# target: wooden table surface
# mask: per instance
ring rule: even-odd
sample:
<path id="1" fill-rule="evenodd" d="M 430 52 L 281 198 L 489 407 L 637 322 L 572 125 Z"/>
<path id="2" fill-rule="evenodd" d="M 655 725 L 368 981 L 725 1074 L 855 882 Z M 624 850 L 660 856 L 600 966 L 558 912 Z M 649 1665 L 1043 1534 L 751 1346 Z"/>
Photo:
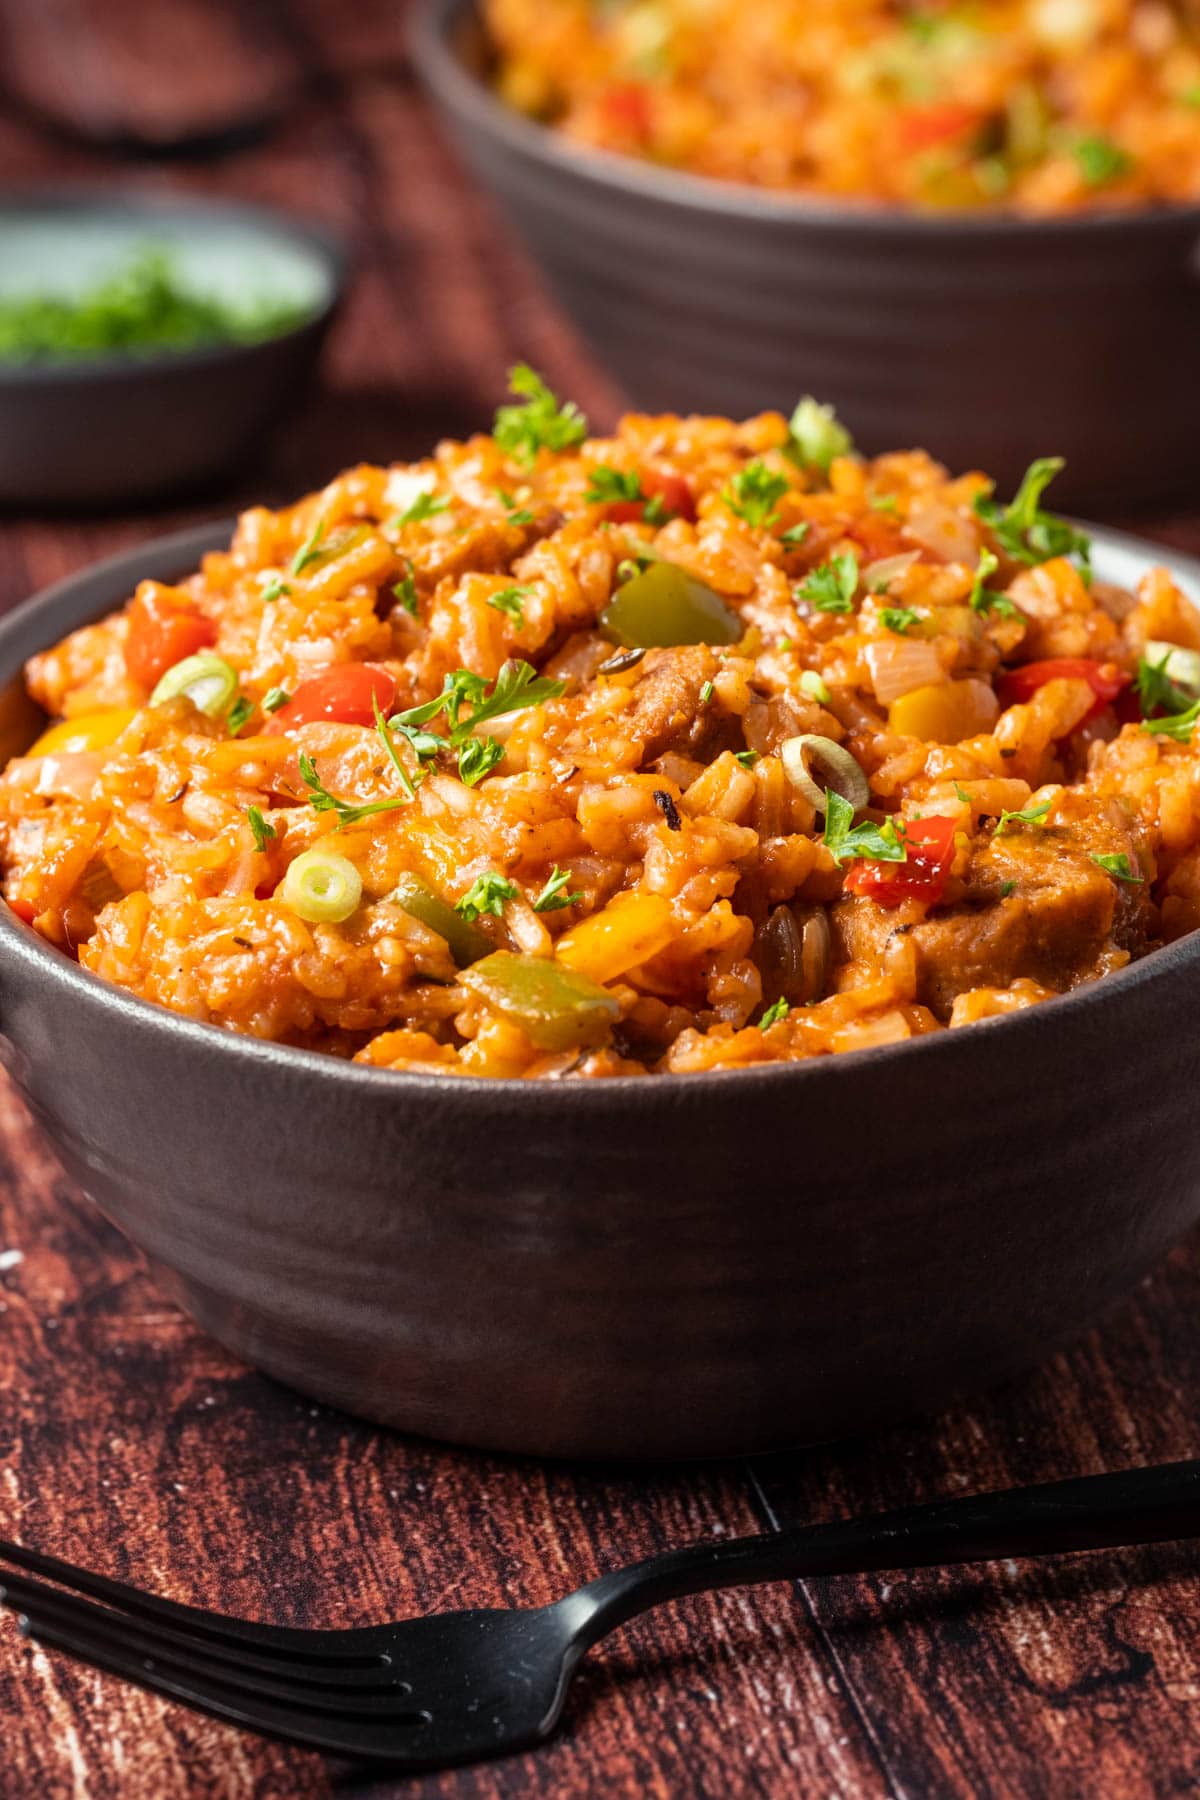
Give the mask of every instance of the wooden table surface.
<path id="1" fill-rule="evenodd" d="M 611 1566 L 668 1545 L 1001 1485 L 1200 1454 L 1199 1247 L 1181 1247 L 1095 1335 L 1026 1379 L 971 1406 L 878 1438 L 744 1464 L 645 1470 L 574 1469 L 449 1450 L 375 1430 L 300 1399 L 232 1362 L 159 1297 L 134 1255 L 58 1172 L 12 1090 L 0 1087 L 0 1532 L 187 1599 L 281 1622 L 346 1626 L 445 1606 L 541 1602 Z M 693 1600 L 635 1625 L 596 1654 L 572 1699 L 562 1737 L 534 1756 L 408 1782 L 371 1778 L 242 1735 L 23 1644 L 10 1622 L 0 1624 L 0 1800 L 310 1800 L 339 1793 L 463 1797 L 835 1797 L 840 1800 L 1191 1796 L 1200 1786 L 1200 1594 L 1194 1550 L 1171 1548 L 883 1579 L 832 1579 Z M 6 606 L 100 553 L 182 522 L 301 492 L 352 460 L 402 458 L 489 419 L 511 362 L 526 356 L 603 424 L 620 404 L 434 133 L 405 67 L 401 13 L 386 0 L 227 0 L 0 0 L 0 178 L 176 184 L 308 209 L 344 227 L 358 245 L 359 275 L 317 394 L 241 484 L 178 507 L 117 517 L 0 519 L 0 604 Z M 268 143 L 204 171 L 118 165 L 15 123 L 14 99 L 91 131 L 197 123 L 275 100 L 304 84 L 310 95 Z M 1142 523 L 1165 541 L 1200 547 L 1198 514 Z"/>

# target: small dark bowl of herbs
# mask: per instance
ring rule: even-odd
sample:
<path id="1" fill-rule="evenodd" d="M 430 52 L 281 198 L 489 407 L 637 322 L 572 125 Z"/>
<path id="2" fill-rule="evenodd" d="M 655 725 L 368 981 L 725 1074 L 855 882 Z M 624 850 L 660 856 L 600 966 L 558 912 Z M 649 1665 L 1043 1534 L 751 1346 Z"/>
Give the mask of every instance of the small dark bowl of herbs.
<path id="1" fill-rule="evenodd" d="M 240 204 L 76 192 L 0 197 L 0 503 L 39 507 L 93 506 L 147 499 L 200 487 L 239 464 L 305 393 L 345 284 L 345 252 L 324 228 Z"/>

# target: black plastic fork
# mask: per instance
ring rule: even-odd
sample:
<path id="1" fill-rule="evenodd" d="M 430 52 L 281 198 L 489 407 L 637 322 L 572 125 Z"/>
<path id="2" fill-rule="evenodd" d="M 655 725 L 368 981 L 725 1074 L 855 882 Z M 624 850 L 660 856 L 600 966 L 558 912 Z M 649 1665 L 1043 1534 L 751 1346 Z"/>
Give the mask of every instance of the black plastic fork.
<path id="1" fill-rule="evenodd" d="M 472 1761 L 525 1748 L 549 1737 L 559 1721 L 570 1680 L 588 1650 L 614 1629 L 648 1608 L 694 1592 L 781 1579 L 900 1569 L 1153 1543 L 1200 1535 L 1200 1461 L 1190 1461 L 928 1504 L 864 1518 L 686 1547 L 605 1575 L 542 1609 L 458 1611 L 360 1629 L 319 1631 L 250 1624 L 154 1596 L 0 1539 L 0 1560 L 57 1583 L 3 1572 L 0 1601 L 20 1613 L 23 1631 L 39 1642 L 249 1730 L 334 1755 L 411 1771 Z"/>

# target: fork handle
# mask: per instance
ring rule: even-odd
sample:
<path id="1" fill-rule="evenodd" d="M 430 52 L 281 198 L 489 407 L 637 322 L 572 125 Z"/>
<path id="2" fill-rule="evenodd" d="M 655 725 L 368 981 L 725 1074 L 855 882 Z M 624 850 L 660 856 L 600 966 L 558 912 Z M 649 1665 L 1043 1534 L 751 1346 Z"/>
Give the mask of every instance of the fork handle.
<path id="1" fill-rule="evenodd" d="M 601 1576 L 563 1603 L 579 1613 L 575 1623 L 583 1641 L 593 1643 L 626 1620 L 661 1603 L 696 1592 L 790 1578 L 902 1569 L 1154 1543 L 1200 1535 L 1200 1459 L 935 1502 L 854 1519 L 685 1547 Z"/>

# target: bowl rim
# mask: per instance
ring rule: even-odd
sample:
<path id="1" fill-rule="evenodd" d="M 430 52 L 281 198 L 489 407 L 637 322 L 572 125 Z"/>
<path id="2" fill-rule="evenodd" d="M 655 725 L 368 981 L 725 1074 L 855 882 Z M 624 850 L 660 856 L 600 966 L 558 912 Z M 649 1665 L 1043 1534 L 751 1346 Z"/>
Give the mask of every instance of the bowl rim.
<path id="1" fill-rule="evenodd" d="M 981 1021 L 959 1033 L 944 1029 L 904 1042 L 802 1060 L 665 1076 L 618 1076 L 579 1082 L 527 1081 L 421 1071 L 394 1071 L 348 1061 L 323 1052 L 263 1040 L 189 1017 L 129 992 L 78 965 L 37 934 L 0 901 L 0 1039 L 4 1036 L 4 963 L 11 957 L 67 996 L 103 1007 L 138 1031 L 160 1031 L 199 1054 L 223 1044 L 232 1066 L 284 1077 L 318 1073 L 354 1091 L 395 1098 L 398 1092 L 486 1109 L 502 1097 L 505 1105 L 526 1108 L 607 1106 L 606 1096 L 627 1105 L 661 1104 L 669 1094 L 692 1102 L 721 1093 L 734 1101 L 750 1087 L 836 1080 L 835 1070 L 878 1072 L 901 1059 L 916 1072 L 922 1057 L 930 1073 L 945 1056 L 979 1055 L 990 1046 L 1016 1055 L 1037 1037 L 1056 1031 L 1067 1013 L 1080 1029 L 1136 990 L 1200 973 L 1200 930 L 1164 945 L 1118 971 L 1034 1007 L 1004 1017 Z M 228 543 L 233 521 L 225 519 L 155 538 L 80 568 L 32 596 L 0 618 L 0 687 L 19 679 L 25 658 L 46 643 L 38 628 L 42 614 L 71 603 L 81 586 L 109 590 L 69 628 L 105 613 L 141 578 L 176 579 L 194 567 L 205 552 Z M 1088 526 L 1100 556 L 1131 556 L 1144 564 L 1159 561 L 1200 593 L 1200 559 L 1108 527 Z"/>
<path id="2" fill-rule="evenodd" d="M 326 328 L 344 301 L 352 266 L 348 240 L 325 221 L 255 202 L 194 195 L 174 190 L 162 193 L 131 187 L 110 188 L 82 183 L 22 184 L 0 187 L 0 215 L 25 213 L 49 216 L 85 211 L 144 219 L 150 229 L 156 220 L 208 220 L 240 225 L 262 237 L 286 241 L 311 253 L 324 268 L 328 282 L 326 294 L 313 309 L 284 329 L 254 339 L 230 341 L 177 350 L 166 348 L 136 354 L 108 353 L 58 360 L 0 363 L 0 390 L 116 383 L 206 367 L 252 355 Z"/>
<path id="3" fill-rule="evenodd" d="M 1056 232 L 1084 240 L 1118 231 L 1200 230 L 1200 203 L 1171 202 L 1127 208 L 1100 208 L 1060 215 L 968 211 L 924 212 L 863 201 L 858 204 L 668 169 L 611 151 L 576 144 L 551 127 L 536 123 L 506 105 L 465 67 L 450 45 L 451 33 L 467 15 L 478 10 L 477 0 L 416 0 L 410 24 L 410 45 L 414 63 L 426 85 L 448 111 L 503 142 L 510 150 L 556 168 L 559 172 L 640 199 L 727 219 L 731 215 L 759 223 L 816 228 L 884 237 L 1033 239 L 1035 243 Z"/>

